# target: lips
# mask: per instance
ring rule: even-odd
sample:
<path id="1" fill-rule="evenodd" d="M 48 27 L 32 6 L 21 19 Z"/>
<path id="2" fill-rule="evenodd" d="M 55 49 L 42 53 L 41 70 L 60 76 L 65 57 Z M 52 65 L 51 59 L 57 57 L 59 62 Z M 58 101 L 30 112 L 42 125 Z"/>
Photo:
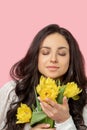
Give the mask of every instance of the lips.
<path id="1" fill-rule="evenodd" d="M 47 66 L 48 69 L 54 71 L 58 69 L 60 67 L 54 66 Z"/>
<path id="2" fill-rule="evenodd" d="M 54 66 L 47 66 L 47 68 L 58 68 L 60 67 Z"/>

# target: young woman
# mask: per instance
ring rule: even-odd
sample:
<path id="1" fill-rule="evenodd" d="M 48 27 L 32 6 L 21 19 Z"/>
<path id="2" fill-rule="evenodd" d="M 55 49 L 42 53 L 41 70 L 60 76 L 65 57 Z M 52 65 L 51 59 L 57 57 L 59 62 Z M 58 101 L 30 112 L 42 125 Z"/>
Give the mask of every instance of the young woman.
<path id="1" fill-rule="evenodd" d="M 55 24 L 52 24 L 45 27 L 37 33 L 37 34 L 33 40 L 31 45 L 25 57 L 15 64 L 11 69 L 10 74 L 13 80 L 8 83 L 0 89 L 0 130 L 3 128 L 3 130 L 86 130 L 87 128 L 87 96 L 86 92 L 87 88 L 87 79 L 85 74 L 84 63 L 84 59 L 82 55 L 77 42 L 71 33 L 66 29 L 59 26 Z M 20 124 L 16 124 L 16 118 L 17 108 L 21 105 L 19 104 L 24 103 L 31 107 L 32 103 L 35 104 L 35 100 L 34 87 L 35 85 L 36 87 L 39 82 L 40 78 L 41 75 L 52 78 L 53 79 L 59 79 L 64 83 L 71 82 L 73 81 L 77 83 L 79 87 L 83 90 L 82 91 L 79 95 L 80 96 L 79 100 L 74 101 L 76 100 L 69 99 L 69 101 L 68 102 L 65 96 L 63 99 L 63 104 L 58 104 L 49 99 L 46 99 L 46 102 L 42 101 L 39 102 L 41 102 L 41 106 L 44 112 L 51 118 L 55 121 L 55 128 L 50 128 L 50 124 L 39 124 L 31 128 L 29 124 L 30 123 Z"/>

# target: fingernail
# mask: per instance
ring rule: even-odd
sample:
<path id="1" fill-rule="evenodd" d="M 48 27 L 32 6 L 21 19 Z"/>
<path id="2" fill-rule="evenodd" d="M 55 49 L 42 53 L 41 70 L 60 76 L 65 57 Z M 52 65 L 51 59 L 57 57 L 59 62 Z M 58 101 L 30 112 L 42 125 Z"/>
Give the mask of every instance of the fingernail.
<path id="1" fill-rule="evenodd" d="M 40 97 L 37 98 L 40 100 Z"/>
<path id="2" fill-rule="evenodd" d="M 50 127 L 50 124 L 46 124 L 47 127 Z"/>

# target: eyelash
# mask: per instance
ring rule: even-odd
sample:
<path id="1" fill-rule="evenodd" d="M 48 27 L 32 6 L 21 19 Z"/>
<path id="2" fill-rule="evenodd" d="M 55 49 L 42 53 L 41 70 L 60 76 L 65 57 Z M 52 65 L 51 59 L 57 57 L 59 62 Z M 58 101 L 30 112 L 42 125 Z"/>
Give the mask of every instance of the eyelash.
<path id="1" fill-rule="evenodd" d="M 58 53 L 58 55 L 63 56 L 67 55 L 65 54 L 67 53 Z M 47 55 L 51 52 L 42 52 L 43 55 Z"/>
<path id="2" fill-rule="evenodd" d="M 48 52 L 42 52 L 43 55 L 48 55 L 50 53 Z"/>
<path id="3" fill-rule="evenodd" d="M 67 55 L 65 54 L 67 53 L 58 53 L 58 55 L 63 56 Z"/>

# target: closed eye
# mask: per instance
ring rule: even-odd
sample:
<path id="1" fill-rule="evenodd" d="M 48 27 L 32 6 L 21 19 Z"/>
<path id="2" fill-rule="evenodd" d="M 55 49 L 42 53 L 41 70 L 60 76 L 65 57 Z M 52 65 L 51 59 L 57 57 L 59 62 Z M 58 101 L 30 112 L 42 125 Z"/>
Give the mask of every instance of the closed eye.
<path id="1" fill-rule="evenodd" d="M 67 53 L 58 53 L 58 55 L 63 56 L 67 55 L 65 54 Z"/>
<path id="2" fill-rule="evenodd" d="M 41 48 L 40 51 L 41 54 L 44 55 L 48 55 L 50 53 L 50 49 L 48 48 Z"/>
<path id="3" fill-rule="evenodd" d="M 51 52 L 47 51 L 42 51 L 41 53 L 44 55 L 47 55 Z"/>

